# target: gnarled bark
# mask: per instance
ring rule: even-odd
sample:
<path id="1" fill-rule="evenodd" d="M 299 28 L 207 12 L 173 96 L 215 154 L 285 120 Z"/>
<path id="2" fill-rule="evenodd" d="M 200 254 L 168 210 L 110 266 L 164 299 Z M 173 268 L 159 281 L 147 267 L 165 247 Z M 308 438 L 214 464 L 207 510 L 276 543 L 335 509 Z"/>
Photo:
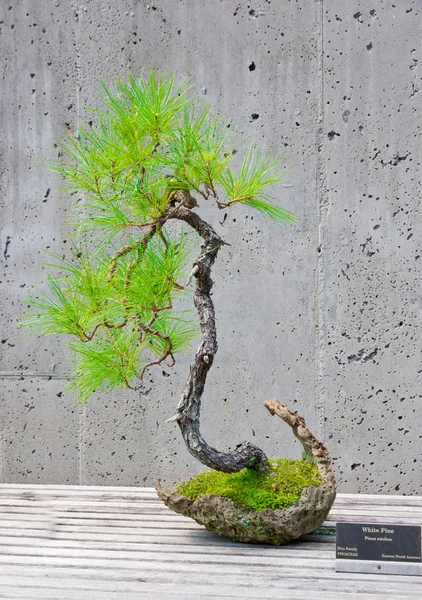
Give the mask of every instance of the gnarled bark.
<path id="1" fill-rule="evenodd" d="M 262 450 L 248 442 L 243 442 L 230 452 L 221 452 L 208 445 L 200 433 L 200 414 L 201 400 L 208 372 L 212 365 L 218 348 L 216 331 L 214 306 L 211 297 L 211 290 L 213 283 L 211 277 L 211 269 L 216 259 L 219 249 L 225 243 L 212 228 L 195 213 L 180 204 L 169 209 L 166 213 L 166 218 L 184 221 L 196 231 L 204 240 L 200 255 L 193 265 L 192 274 L 196 280 L 196 285 L 194 295 L 194 303 L 199 317 L 202 339 L 191 368 L 187 382 L 178 405 L 176 414 L 170 421 L 177 421 L 188 449 L 191 454 L 206 466 L 221 471 L 229 473 L 236 472 L 245 467 L 263 470 L 268 469 L 268 460 Z"/>

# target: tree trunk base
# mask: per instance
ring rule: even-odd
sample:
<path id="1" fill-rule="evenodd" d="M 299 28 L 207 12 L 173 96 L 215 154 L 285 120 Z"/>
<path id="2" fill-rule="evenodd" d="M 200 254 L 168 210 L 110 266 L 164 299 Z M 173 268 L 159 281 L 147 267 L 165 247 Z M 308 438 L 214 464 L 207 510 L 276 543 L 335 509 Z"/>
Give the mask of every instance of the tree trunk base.
<path id="1" fill-rule="evenodd" d="M 300 500 L 283 509 L 265 509 L 257 512 L 237 505 L 231 500 L 217 495 L 203 495 L 193 501 L 175 491 L 176 487 L 157 485 L 157 494 L 171 510 L 193 519 L 207 529 L 238 542 L 256 543 L 282 545 L 318 529 L 327 517 L 336 497 L 336 481 L 327 449 L 307 428 L 303 417 L 288 410 L 284 405 L 274 399 L 264 403 L 271 414 L 280 416 L 292 429 L 294 434 L 301 442 L 308 457 L 315 461 L 322 478 L 322 483 L 319 487 L 311 486 L 303 489 Z"/>

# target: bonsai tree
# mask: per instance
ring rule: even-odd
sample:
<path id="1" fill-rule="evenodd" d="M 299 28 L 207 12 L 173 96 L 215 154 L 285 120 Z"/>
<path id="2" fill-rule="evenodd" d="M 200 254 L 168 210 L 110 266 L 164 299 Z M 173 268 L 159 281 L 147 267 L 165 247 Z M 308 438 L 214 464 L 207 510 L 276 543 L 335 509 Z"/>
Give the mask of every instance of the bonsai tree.
<path id="1" fill-rule="evenodd" d="M 280 223 L 291 224 L 296 219 L 269 195 L 268 190 L 284 176 L 278 157 L 271 157 L 250 144 L 239 161 L 238 149 L 243 147 L 234 137 L 230 125 L 194 96 L 185 82 L 178 87 L 172 77 L 151 73 L 144 77 L 118 78 L 112 87 L 100 84 L 101 109 L 95 111 L 96 127 L 80 127 L 78 134 L 58 146 L 60 161 L 52 166 L 66 177 L 68 191 L 75 196 L 73 220 L 76 231 L 72 256 L 66 259 L 56 254 L 53 268 L 57 272 L 47 277 L 47 293 L 38 292 L 28 299 L 34 310 L 23 322 L 40 334 L 67 334 L 74 367 L 70 387 L 80 403 L 85 403 L 94 391 L 110 391 L 117 387 L 140 388 L 146 371 L 160 365 L 174 366 L 176 354 L 195 339 L 197 332 L 190 316 L 180 308 L 179 296 L 192 293 L 199 321 L 201 339 L 176 411 L 170 421 L 177 422 L 189 452 L 207 467 L 226 473 L 234 473 L 244 469 L 264 474 L 270 469 L 269 461 L 262 450 L 249 442 L 243 442 L 230 452 L 222 452 L 210 446 L 200 433 L 200 406 L 207 375 L 214 362 L 217 346 L 214 306 L 211 297 L 211 270 L 220 250 L 227 244 L 200 215 L 202 202 L 213 203 L 218 211 L 226 211 L 243 204 Z M 203 243 L 192 265 L 193 242 L 191 232 Z M 287 410 L 283 416 L 298 431 L 298 420 Z M 283 409 L 273 400 L 267 407 L 273 414 Z M 313 456 L 312 444 L 304 444 L 308 458 Z M 236 170 L 231 165 L 236 153 Z"/>

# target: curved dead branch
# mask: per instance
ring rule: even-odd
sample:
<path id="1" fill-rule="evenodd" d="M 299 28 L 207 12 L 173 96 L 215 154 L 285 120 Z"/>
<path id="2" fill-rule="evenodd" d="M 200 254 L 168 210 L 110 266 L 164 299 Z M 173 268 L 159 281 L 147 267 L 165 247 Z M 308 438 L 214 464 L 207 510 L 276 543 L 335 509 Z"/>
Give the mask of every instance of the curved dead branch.
<path id="1" fill-rule="evenodd" d="M 331 460 L 327 448 L 311 432 L 307 427 L 304 418 L 298 414 L 292 412 L 275 398 L 263 403 L 273 417 L 276 414 L 292 428 L 294 434 L 302 444 L 305 454 L 305 458 L 311 459 L 317 466 L 321 475 L 322 483 L 335 488 L 336 482 Z"/>

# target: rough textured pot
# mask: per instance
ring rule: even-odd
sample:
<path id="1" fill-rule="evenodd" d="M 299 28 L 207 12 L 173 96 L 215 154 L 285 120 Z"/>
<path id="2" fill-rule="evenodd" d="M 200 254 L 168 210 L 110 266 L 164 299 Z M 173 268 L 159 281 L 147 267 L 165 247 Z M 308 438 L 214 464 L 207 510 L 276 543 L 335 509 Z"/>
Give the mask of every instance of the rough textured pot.
<path id="1" fill-rule="evenodd" d="M 272 415 L 276 414 L 292 427 L 293 432 L 303 445 L 306 456 L 315 461 L 322 478 L 322 483 L 319 487 L 311 486 L 303 490 L 300 500 L 284 509 L 253 511 L 234 504 L 231 500 L 215 495 L 204 495 L 193 501 L 175 491 L 175 487 L 158 485 L 156 489 L 159 496 L 169 508 L 193 519 L 208 530 L 212 530 L 235 541 L 252 543 L 285 544 L 318 528 L 327 517 L 336 496 L 336 483 L 327 449 L 307 428 L 303 417 L 290 411 L 274 398 L 264 404 Z"/>

